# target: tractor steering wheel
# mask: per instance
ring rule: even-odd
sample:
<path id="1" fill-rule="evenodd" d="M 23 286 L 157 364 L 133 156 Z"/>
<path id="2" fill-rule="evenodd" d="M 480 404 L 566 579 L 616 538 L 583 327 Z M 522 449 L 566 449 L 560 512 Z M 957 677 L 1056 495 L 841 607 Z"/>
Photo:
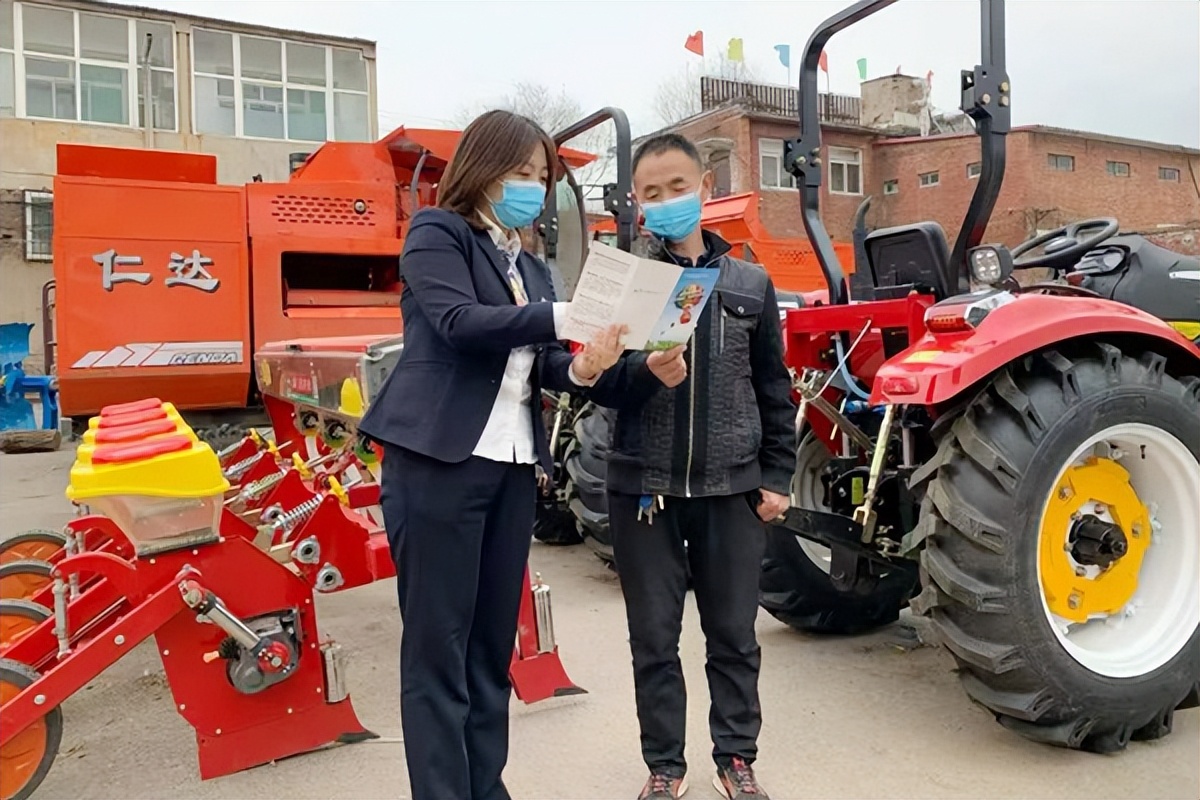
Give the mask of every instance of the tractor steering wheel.
<path id="1" fill-rule="evenodd" d="M 1020 244 L 1011 250 L 1014 269 L 1044 268 L 1064 269 L 1073 265 L 1088 251 L 1119 232 L 1119 222 L 1113 218 L 1094 218 L 1065 225 L 1042 234 Z M 1021 256 L 1039 248 L 1042 254 Z M 1099 229 L 1094 233 L 1081 237 L 1081 232 Z"/>

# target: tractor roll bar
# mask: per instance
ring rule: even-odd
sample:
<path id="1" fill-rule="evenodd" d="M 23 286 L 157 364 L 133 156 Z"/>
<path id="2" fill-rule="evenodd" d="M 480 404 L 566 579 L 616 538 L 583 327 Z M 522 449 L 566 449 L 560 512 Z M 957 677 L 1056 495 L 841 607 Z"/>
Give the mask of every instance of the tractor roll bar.
<path id="1" fill-rule="evenodd" d="M 1005 164 L 1005 137 L 1010 128 L 1010 86 L 1005 67 L 1004 42 L 1004 0 L 981 0 L 981 63 L 972 71 L 962 70 L 961 109 L 976 123 L 976 132 L 981 138 L 981 174 L 947 268 L 955 273 L 943 276 L 947 287 L 963 287 L 966 281 L 965 252 L 981 241 L 1002 184 Z M 826 279 L 830 303 L 843 304 L 850 302 L 846 278 L 819 213 L 823 165 L 820 148 L 821 142 L 818 85 L 818 71 L 821 52 L 834 34 L 893 4 L 897 0 L 861 0 L 824 21 L 810 37 L 804 50 L 799 79 L 799 136 L 785 141 L 784 166 L 798 181 L 803 222 Z"/>
<path id="2" fill-rule="evenodd" d="M 627 116 L 623 110 L 613 107 L 605 107 L 554 134 L 554 142 L 560 146 L 611 119 L 615 129 L 616 183 L 606 185 L 603 199 L 605 209 L 612 213 L 616 219 L 617 245 L 619 249 L 629 253 L 635 234 L 637 213 L 632 201 L 632 174 L 631 167 L 632 139 Z"/>

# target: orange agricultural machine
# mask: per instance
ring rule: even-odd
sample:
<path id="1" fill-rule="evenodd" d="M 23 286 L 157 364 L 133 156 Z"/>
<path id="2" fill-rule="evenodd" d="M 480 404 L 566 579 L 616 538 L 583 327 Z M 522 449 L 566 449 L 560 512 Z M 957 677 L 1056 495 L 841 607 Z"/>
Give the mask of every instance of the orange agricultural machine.
<path id="1" fill-rule="evenodd" d="M 824 278 L 819 261 L 811 244 L 804 238 L 789 239 L 772 237 L 758 216 L 759 194 L 755 191 L 712 199 L 704 205 L 702 212 L 702 225 L 720 236 L 733 246 L 735 254 L 749 261 L 762 264 L 771 275 L 776 288 L 780 291 L 792 293 L 806 293 L 825 288 Z M 616 233 L 615 220 L 605 219 L 589 225 L 589 231 L 594 235 L 611 235 Z M 843 263 L 851 264 L 855 262 L 853 245 L 835 242 L 834 248 Z"/>
<path id="2" fill-rule="evenodd" d="M 258 404 L 250 363 L 252 354 L 266 342 L 337 335 L 394 335 L 400 330 L 398 260 L 408 219 L 417 208 L 435 201 L 435 187 L 457 144 L 459 131 L 399 128 L 375 143 L 327 143 L 310 155 L 285 183 L 218 184 L 216 156 L 59 143 L 55 195 L 53 330 L 45 333 L 58 381 L 63 417 L 85 418 L 107 405 L 128 402 L 152 394 L 170 398 L 205 438 L 219 440 L 242 432 L 209 427 L 232 420 L 220 412 L 241 412 Z M 577 167 L 594 160 L 594 155 L 564 150 L 565 162 Z"/>

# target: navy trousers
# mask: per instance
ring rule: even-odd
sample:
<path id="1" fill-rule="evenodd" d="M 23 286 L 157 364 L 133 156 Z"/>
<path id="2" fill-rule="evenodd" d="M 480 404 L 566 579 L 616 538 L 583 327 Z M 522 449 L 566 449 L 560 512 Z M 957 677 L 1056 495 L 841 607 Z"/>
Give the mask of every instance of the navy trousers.
<path id="1" fill-rule="evenodd" d="M 528 558 L 535 511 L 536 485 L 533 465 L 505 464 L 475 457 L 452 465 L 387 445 L 382 462 L 381 501 L 392 556 L 396 564 L 401 618 L 401 713 L 407 763 L 413 800 L 509 800 L 501 776 L 508 756 L 508 710 L 512 687 L 507 673 L 514 649 L 521 585 Z"/>

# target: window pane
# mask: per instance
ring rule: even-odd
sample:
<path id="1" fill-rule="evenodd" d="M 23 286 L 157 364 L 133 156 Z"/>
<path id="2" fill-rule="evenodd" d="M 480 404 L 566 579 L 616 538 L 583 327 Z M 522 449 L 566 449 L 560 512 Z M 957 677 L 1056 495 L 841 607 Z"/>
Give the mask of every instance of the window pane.
<path id="1" fill-rule="evenodd" d="M 33 260 L 49 260 L 52 255 L 53 227 L 53 197 L 39 193 L 25 192 L 25 202 L 29 212 L 25 233 L 26 245 L 26 258 Z"/>
<path id="2" fill-rule="evenodd" d="M 295 140 L 314 141 L 325 141 L 327 137 L 326 132 L 326 109 L 325 92 L 288 89 L 288 138 Z"/>
<path id="3" fill-rule="evenodd" d="M 830 168 L 830 191 L 835 192 L 843 193 L 846 191 L 845 172 L 845 165 L 841 163 L 831 163 Z"/>
<path id="4" fill-rule="evenodd" d="M 332 48 L 334 88 L 362 91 L 367 91 L 367 74 L 366 63 L 360 51 Z"/>
<path id="5" fill-rule="evenodd" d="M 68 120 L 76 120 L 75 95 L 75 71 L 73 62 L 47 60 L 29 57 L 25 58 L 26 77 L 26 112 L 29 116 Z"/>
<path id="6" fill-rule="evenodd" d="M 192 35 L 192 44 L 194 52 L 195 72 L 233 76 L 233 44 L 231 34 L 210 32 L 193 28 Z"/>
<path id="7" fill-rule="evenodd" d="M 233 136 L 235 132 L 235 115 L 234 82 L 230 79 L 196 76 L 194 80 L 196 121 L 195 127 L 196 133 L 209 133 Z"/>
<path id="8" fill-rule="evenodd" d="M 260 39 L 255 37 L 240 36 L 241 64 L 241 75 L 245 78 L 256 78 L 277 81 L 282 81 L 281 53 L 281 43 L 277 40 Z"/>
<path id="9" fill-rule="evenodd" d="M 80 57 L 127 63 L 129 59 L 128 20 L 111 17 L 83 13 L 79 14 L 80 43 Z"/>
<path id="10" fill-rule="evenodd" d="M 760 159 L 761 184 L 766 187 L 779 187 L 779 158 L 769 155 L 763 155 Z"/>
<path id="11" fill-rule="evenodd" d="M 861 167 L 857 164 L 850 164 L 846 166 L 847 181 L 847 192 L 857 194 L 861 193 L 861 178 L 860 173 Z"/>
<path id="12" fill-rule="evenodd" d="M 248 136 L 284 139 L 284 122 L 283 91 L 282 87 L 265 86 L 243 82 L 242 86 L 243 96 L 243 132 Z"/>
<path id="13" fill-rule="evenodd" d="M 370 127 L 368 117 L 368 99 L 366 95 L 348 94 L 338 92 L 334 96 L 335 130 L 335 139 L 339 141 L 367 141 L 370 137 Z"/>
<path id="14" fill-rule="evenodd" d="M 320 47 L 287 43 L 287 80 L 292 83 L 320 86 L 326 86 L 326 51 L 324 47 Z"/>
<path id="15" fill-rule="evenodd" d="M 154 125 L 155 129 L 174 131 L 176 127 L 174 73 L 162 70 L 151 70 L 151 91 Z M 145 126 L 144 103 L 144 90 L 145 68 L 138 70 L 138 126 Z M 211 80 L 198 78 L 197 80 Z"/>
<path id="16" fill-rule="evenodd" d="M 28 5 L 22 7 L 24 43 L 24 50 L 72 56 L 74 55 L 74 23 L 71 11 Z"/>
<path id="17" fill-rule="evenodd" d="M 143 21 L 139 20 L 137 23 L 136 54 L 139 64 L 145 52 L 146 35 L 152 35 L 152 41 L 150 55 L 151 66 L 173 68 L 174 62 L 174 37 L 172 28 L 169 24 Z"/>
<path id="18" fill-rule="evenodd" d="M 15 116 L 15 87 L 14 56 L 9 53 L 0 53 L 0 118 Z"/>
<path id="19" fill-rule="evenodd" d="M 83 120 L 119 124 L 128 124 L 128 101 L 127 88 L 128 70 L 83 64 L 80 68 L 81 90 L 81 108 Z"/>
<path id="20" fill-rule="evenodd" d="M 12 49 L 14 46 L 14 3 L 10 0 L 0 0 L 0 48 Z"/>
<path id="21" fill-rule="evenodd" d="M 860 153 L 856 150 L 847 148 L 829 147 L 829 158 L 831 162 L 839 162 L 851 164 L 858 164 L 860 160 Z"/>

